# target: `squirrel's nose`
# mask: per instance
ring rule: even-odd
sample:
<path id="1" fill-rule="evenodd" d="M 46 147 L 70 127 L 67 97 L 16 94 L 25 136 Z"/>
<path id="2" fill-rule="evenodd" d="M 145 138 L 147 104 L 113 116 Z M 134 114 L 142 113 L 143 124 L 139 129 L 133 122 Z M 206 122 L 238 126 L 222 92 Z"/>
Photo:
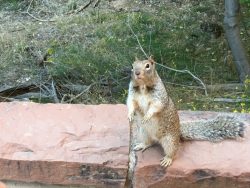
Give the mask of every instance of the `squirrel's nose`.
<path id="1" fill-rule="evenodd" d="M 135 75 L 139 76 L 140 75 L 140 71 L 135 71 Z"/>

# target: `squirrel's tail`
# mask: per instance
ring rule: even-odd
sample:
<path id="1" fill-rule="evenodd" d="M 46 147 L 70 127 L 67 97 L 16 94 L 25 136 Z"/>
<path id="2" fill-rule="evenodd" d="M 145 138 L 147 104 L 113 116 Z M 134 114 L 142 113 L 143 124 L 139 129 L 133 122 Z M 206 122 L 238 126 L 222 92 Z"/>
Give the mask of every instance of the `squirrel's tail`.
<path id="1" fill-rule="evenodd" d="M 238 137 L 243 137 L 244 135 L 244 123 L 241 122 L 234 117 L 232 116 L 220 115 L 215 118 L 211 120 L 204 120 L 200 121 L 190 122 L 181 123 L 181 135 L 182 139 L 187 140 L 205 140 L 214 142 L 223 140 L 224 139 L 234 139 Z"/>

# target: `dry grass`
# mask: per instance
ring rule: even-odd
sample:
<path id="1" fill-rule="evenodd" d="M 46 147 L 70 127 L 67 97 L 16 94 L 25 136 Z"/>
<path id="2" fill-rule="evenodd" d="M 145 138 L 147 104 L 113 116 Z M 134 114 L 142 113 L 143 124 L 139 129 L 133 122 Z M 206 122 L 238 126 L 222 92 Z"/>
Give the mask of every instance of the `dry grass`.
<path id="1" fill-rule="evenodd" d="M 54 86 L 57 92 L 57 97 L 61 100 L 76 103 L 117 103 L 124 102 L 126 97 L 130 71 L 130 65 L 135 56 L 145 58 L 134 36 L 127 25 L 128 17 L 131 25 L 146 52 L 155 56 L 157 62 L 177 69 L 187 69 L 199 77 L 208 85 L 219 83 L 234 83 L 239 81 L 223 32 L 219 38 L 214 38 L 213 33 L 200 29 L 200 24 L 208 22 L 215 23 L 222 27 L 223 15 L 223 1 L 212 0 L 188 1 L 147 1 L 146 5 L 140 1 L 132 3 L 128 1 L 101 1 L 96 8 L 93 7 L 97 1 L 93 1 L 86 9 L 76 12 L 90 1 L 71 0 L 49 1 L 44 0 L 30 1 L 26 0 L 20 1 L 14 0 L 10 1 L 4 0 L 0 6 L 0 16 L 1 20 L 0 35 L 0 75 L 0 85 L 17 85 L 28 81 L 36 84 L 41 88 L 41 92 L 48 90 L 52 92 Z M 159 72 L 179 108 L 184 109 L 201 110 L 250 111 L 250 104 L 229 104 L 205 102 L 199 100 L 205 98 L 203 89 L 195 88 L 200 85 L 190 75 L 178 73 L 159 67 Z M 218 97 L 248 97 L 247 91 L 227 92 L 222 91 L 209 93 L 209 98 Z M 250 44 L 248 35 L 250 23 L 246 21 L 249 16 L 248 8 L 246 6 L 244 15 L 245 25 L 242 29 L 242 34 L 245 44 Z M 46 57 L 45 61 L 41 65 L 41 57 Z M 80 86 L 74 89 L 68 85 Z M 247 47 L 249 53 L 250 46 Z"/>

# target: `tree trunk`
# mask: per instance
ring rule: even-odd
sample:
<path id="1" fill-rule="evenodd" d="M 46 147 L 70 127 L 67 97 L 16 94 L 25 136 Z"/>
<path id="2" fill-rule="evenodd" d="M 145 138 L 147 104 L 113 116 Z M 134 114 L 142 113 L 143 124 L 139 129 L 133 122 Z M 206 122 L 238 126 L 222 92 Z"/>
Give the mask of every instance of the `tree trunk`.
<path id="1" fill-rule="evenodd" d="M 226 0 L 224 1 L 225 5 L 225 8 L 224 23 L 226 35 L 229 45 L 233 55 L 235 64 L 240 77 L 240 81 L 243 83 L 247 76 L 250 78 L 250 68 L 249 61 L 247 57 L 246 52 L 243 46 L 242 42 L 240 38 L 240 31 L 238 23 L 240 7 L 239 0 Z"/>

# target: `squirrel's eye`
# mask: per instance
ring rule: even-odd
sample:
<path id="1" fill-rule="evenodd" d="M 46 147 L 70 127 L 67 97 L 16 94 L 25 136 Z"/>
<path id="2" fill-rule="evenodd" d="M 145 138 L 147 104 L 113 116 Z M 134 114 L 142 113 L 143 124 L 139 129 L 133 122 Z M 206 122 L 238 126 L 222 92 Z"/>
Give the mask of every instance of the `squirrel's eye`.
<path id="1" fill-rule="evenodd" d="M 150 67 L 150 65 L 148 64 L 146 64 L 146 69 L 149 69 Z"/>

